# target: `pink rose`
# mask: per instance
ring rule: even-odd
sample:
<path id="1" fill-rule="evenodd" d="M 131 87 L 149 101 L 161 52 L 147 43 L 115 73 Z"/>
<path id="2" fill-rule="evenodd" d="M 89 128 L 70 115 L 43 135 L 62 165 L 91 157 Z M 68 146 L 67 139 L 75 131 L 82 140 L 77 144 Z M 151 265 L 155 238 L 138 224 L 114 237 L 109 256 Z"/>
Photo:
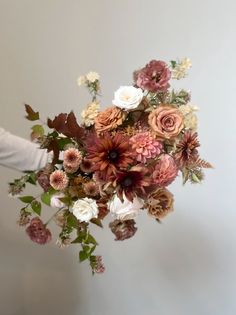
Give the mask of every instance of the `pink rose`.
<path id="1" fill-rule="evenodd" d="M 166 63 L 163 61 L 151 60 L 145 67 L 140 70 L 136 71 L 134 74 L 134 78 L 136 82 L 136 85 L 144 90 L 147 90 L 151 92 L 162 92 L 166 91 L 169 87 L 169 85 L 168 81 L 170 80 L 171 76 L 171 72 L 168 68 Z"/>
<path id="2" fill-rule="evenodd" d="M 149 114 L 148 121 L 149 124 L 158 137 L 163 138 L 170 139 L 176 137 L 180 132 L 183 128 L 184 126 L 182 113 L 176 108 L 170 105 L 161 105 Z"/>

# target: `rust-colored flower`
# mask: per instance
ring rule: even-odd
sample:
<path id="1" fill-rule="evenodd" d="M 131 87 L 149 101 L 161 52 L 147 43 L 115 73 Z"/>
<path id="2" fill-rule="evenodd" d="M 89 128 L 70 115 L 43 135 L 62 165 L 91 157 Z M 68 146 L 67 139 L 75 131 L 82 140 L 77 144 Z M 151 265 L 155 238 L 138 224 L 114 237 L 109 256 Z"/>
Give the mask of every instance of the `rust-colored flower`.
<path id="1" fill-rule="evenodd" d="M 149 171 L 146 167 L 140 166 L 133 166 L 129 171 L 119 172 L 117 172 L 115 179 L 112 184 L 116 186 L 116 188 L 117 194 L 120 199 L 123 200 L 123 194 L 125 195 L 128 200 L 132 202 L 135 196 L 136 197 L 137 196 L 142 198 L 146 196 L 147 194 L 146 188 L 147 188 L 151 185 L 151 181 Z"/>
<path id="2" fill-rule="evenodd" d="M 168 68 L 167 64 L 163 61 L 157 60 L 151 60 L 145 67 L 140 70 L 136 71 L 134 74 L 134 79 L 135 81 L 137 86 L 145 90 L 147 90 L 153 92 L 165 92 L 169 87 L 169 81 L 171 77 L 171 72 Z"/>
<path id="3" fill-rule="evenodd" d="M 128 138 L 121 134 L 122 133 L 117 132 L 113 138 L 107 133 L 99 137 L 95 136 L 88 141 L 87 150 L 88 153 L 87 158 L 93 163 L 92 170 L 95 171 L 99 171 L 104 174 L 105 177 L 109 177 L 109 176 L 117 171 L 117 169 L 126 169 L 133 161 L 132 154 L 129 143 Z"/>
<path id="4" fill-rule="evenodd" d="M 122 124 L 126 116 L 126 113 L 122 110 L 119 108 L 114 106 L 114 107 L 107 108 L 107 109 L 99 113 L 95 119 L 95 130 L 99 133 L 105 132 L 108 131 L 115 129 Z"/>
<path id="5" fill-rule="evenodd" d="M 97 200 L 96 201 L 99 212 L 98 213 L 98 218 L 102 220 L 106 217 L 109 212 L 108 205 L 107 207 L 107 203 L 109 199 L 109 197 L 108 196 L 104 196 L 99 199 Z"/>
<path id="6" fill-rule="evenodd" d="M 82 172 L 87 173 L 87 174 L 92 172 L 93 163 L 92 161 L 85 158 L 84 158 L 81 163 L 80 166 L 80 168 Z"/>
<path id="7" fill-rule="evenodd" d="M 176 137 L 181 131 L 184 127 L 183 118 L 182 113 L 176 108 L 170 105 L 161 105 L 149 114 L 148 122 L 152 129 L 156 134 L 156 136 L 162 138 L 167 139 L 171 139 Z"/>
<path id="8" fill-rule="evenodd" d="M 198 156 L 199 156 L 197 148 L 198 146 L 199 148 L 200 144 L 197 137 L 198 137 L 197 133 L 195 131 L 194 134 L 191 130 L 187 130 L 189 131 L 186 131 L 182 139 L 177 145 L 177 153 L 175 154 L 175 158 L 178 164 L 182 167 L 188 164 L 190 164 L 194 161 L 197 160 Z"/>
<path id="9" fill-rule="evenodd" d="M 177 166 L 174 160 L 170 155 L 166 154 L 163 154 L 160 159 L 155 166 L 154 169 L 152 176 L 154 183 L 161 187 L 167 186 L 173 182 L 177 175 L 178 171 L 178 170 Z"/>
<path id="10" fill-rule="evenodd" d="M 29 226 L 27 227 L 26 232 L 32 241 L 37 243 L 41 245 L 45 244 L 51 241 L 52 236 L 50 230 L 46 228 L 46 227 L 43 223 L 39 217 L 36 217 L 32 219 Z"/>
<path id="11" fill-rule="evenodd" d="M 112 232 L 116 236 L 115 240 L 119 240 L 121 241 L 130 238 L 136 233 L 137 229 L 137 227 L 135 227 L 135 222 L 132 218 L 132 220 L 121 221 L 119 220 L 115 220 L 109 224 L 109 226 Z"/>
<path id="12" fill-rule="evenodd" d="M 165 188 L 160 188 L 155 192 L 150 195 L 147 201 L 146 206 L 148 210 L 148 214 L 158 220 L 159 220 L 165 217 L 169 212 L 173 211 L 173 205 L 174 201 L 173 194 Z"/>
<path id="13" fill-rule="evenodd" d="M 99 193 L 99 187 L 95 182 L 91 181 L 88 182 L 83 185 L 84 193 L 85 191 L 86 195 L 91 196 L 93 197 L 98 195 Z"/>

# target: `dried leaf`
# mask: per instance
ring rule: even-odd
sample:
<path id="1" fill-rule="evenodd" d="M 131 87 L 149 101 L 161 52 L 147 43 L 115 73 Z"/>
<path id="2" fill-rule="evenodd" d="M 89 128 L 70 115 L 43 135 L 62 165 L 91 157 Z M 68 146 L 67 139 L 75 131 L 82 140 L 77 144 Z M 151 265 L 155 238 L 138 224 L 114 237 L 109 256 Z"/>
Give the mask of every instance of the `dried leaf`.
<path id="1" fill-rule="evenodd" d="M 27 117 L 25 118 L 31 121 L 39 120 L 39 112 L 35 112 L 30 105 L 25 104 L 25 110 L 27 114 L 25 117 Z"/>

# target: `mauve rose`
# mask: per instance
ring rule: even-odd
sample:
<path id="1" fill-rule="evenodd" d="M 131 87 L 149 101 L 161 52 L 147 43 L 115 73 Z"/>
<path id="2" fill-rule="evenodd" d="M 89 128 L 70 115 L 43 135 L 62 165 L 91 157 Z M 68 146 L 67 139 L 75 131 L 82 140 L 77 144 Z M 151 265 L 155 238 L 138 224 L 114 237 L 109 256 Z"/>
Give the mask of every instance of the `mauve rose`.
<path id="1" fill-rule="evenodd" d="M 145 67 L 140 70 L 136 71 L 134 74 L 134 78 L 137 86 L 143 89 L 143 90 L 147 90 L 151 92 L 162 92 L 166 91 L 169 87 L 169 83 L 168 83 L 171 77 L 171 72 L 168 68 L 166 63 L 163 61 L 155 60 L 151 60 Z"/>
<path id="2" fill-rule="evenodd" d="M 161 105 L 149 114 L 148 121 L 149 124 L 155 133 L 156 133 L 157 137 L 167 139 L 175 138 L 180 132 L 183 128 L 184 126 L 182 113 L 176 108 L 170 105 Z"/>
<path id="3" fill-rule="evenodd" d="M 178 171 L 178 169 L 174 159 L 169 155 L 167 154 L 163 154 L 160 159 L 155 166 L 154 170 L 152 175 L 154 183 L 161 187 L 167 186 L 173 182 L 177 175 Z"/>

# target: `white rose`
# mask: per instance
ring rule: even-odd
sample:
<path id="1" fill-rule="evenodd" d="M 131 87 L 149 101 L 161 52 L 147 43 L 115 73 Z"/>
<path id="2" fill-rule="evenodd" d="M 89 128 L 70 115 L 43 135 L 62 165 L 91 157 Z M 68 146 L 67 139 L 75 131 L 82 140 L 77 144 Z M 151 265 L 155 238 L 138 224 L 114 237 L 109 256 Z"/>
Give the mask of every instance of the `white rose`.
<path id="1" fill-rule="evenodd" d="M 95 200 L 85 197 L 87 198 L 80 199 L 75 202 L 72 208 L 73 213 L 78 220 L 88 222 L 93 218 L 97 218 L 98 212 L 97 204 L 96 204 Z"/>
<path id="2" fill-rule="evenodd" d="M 116 195 L 113 200 L 109 203 L 110 212 L 119 220 L 128 220 L 133 219 L 136 217 L 143 206 L 144 204 L 143 200 L 139 198 L 134 198 L 133 202 L 131 202 L 126 198 L 124 196 L 124 202 L 122 202 Z"/>
<path id="3" fill-rule="evenodd" d="M 58 198 L 63 198 L 64 196 L 64 194 L 56 194 L 51 197 L 50 206 L 53 208 L 61 208 L 65 206 L 65 204 Z"/>
<path id="4" fill-rule="evenodd" d="M 122 86 L 115 92 L 114 97 L 113 104 L 122 109 L 128 110 L 136 108 L 141 102 L 143 98 L 143 93 L 142 89 L 133 87 L 134 86 Z"/>

